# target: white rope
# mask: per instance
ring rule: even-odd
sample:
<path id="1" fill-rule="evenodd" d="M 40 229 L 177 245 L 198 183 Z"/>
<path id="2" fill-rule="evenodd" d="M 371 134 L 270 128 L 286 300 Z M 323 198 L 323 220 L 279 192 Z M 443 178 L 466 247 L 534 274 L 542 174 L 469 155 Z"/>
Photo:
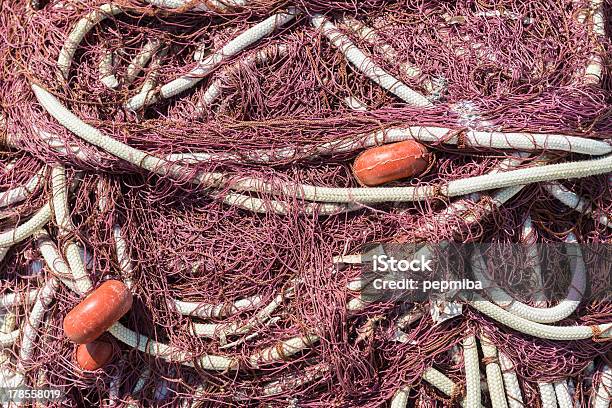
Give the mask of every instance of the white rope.
<path id="1" fill-rule="evenodd" d="M 250 365 L 254 368 L 258 368 L 262 365 L 282 361 L 286 358 L 305 350 L 319 340 L 319 337 L 313 334 L 307 334 L 304 336 L 298 336 L 281 342 L 268 348 L 253 353 L 249 358 Z"/>
<path id="2" fill-rule="evenodd" d="M 127 247 L 127 243 L 123 237 L 121 229 L 118 225 L 114 225 L 113 230 L 113 239 L 118 262 L 122 280 L 128 288 L 131 288 L 133 284 L 133 279 L 134 273 L 130 256 L 129 255 L 129 251 Z"/>
<path id="3" fill-rule="evenodd" d="M 225 318 L 230 317 L 243 311 L 257 307 L 262 303 L 263 297 L 257 295 L 238 300 L 232 303 L 211 304 L 199 302 L 190 302 L 173 299 L 173 302 L 182 315 L 197 317 L 202 319 L 213 318 Z"/>
<path id="4" fill-rule="evenodd" d="M 354 33 L 363 41 L 371 46 L 379 48 L 384 59 L 391 64 L 396 64 L 401 57 L 398 52 L 394 48 L 378 35 L 376 31 L 362 22 L 349 15 L 342 16 L 341 24 Z M 409 77 L 416 80 L 422 73 L 418 67 L 407 63 L 401 63 L 399 68 Z"/>
<path id="5" fill-rule="evenodd" d="M 139 377 L 137 382 L 134 386 L 133 391 L 132 389 L 132 394 L 136 394 L 143 390 L 145 385 L 148 380 L 150 376 L 151 372 L 150 368 L 146 368 L 141 374 Z"/>
<path id="6" fill-rule="evenodd" d="M 161 41 L 157 39 L 152 39 L 147 41 L 143 47 L 138 53 L 132 60 L 128 66 L 126 72 L 124 79 L 124 84 L 127 85 L 131 84 L 136 78 L 149 61 L 153 55 L 157 52 L 162 45 Z"/>
<path id="7" fill-rule="evenodd" d="M 232 342 L 220 345 L 219 350 L 230 349 L 228 348 L 233 348 L 241 344 L 243 344 L 257 337 L 262 333 L 258 332 L 255 332 L 248 335 L 242 337 Z M 270 326 L 276 323 L 281 320 L 281 316 L 276 316 L 271 318 L 262 325 L 265 326 Z M 223 339 L 220 343 L 226 342 Z"/>
<path id="8" fill-rule="evenodd" d="M 474 336 L 469 336 L 462 340 L 465 373 L 466 379 L 466 394 L 465 403 L 466 407 L 473 408 L 481 407 L 481 388 L 480 379 L 479 360 L 476 339 Z"/>
<path id="9" fill-rule="evenodd" d="M 257 213 L 265 214 L 271 212 L 284 215 L 295 211 L 293 207 L 290 203 L 274 200 L 264 200 L 259 198 L 238 194 L 228 193 L 222 199 L 225 204 L 245 209 Z M 300 212 L 310 215 L 326 216 L 349 212 L 363 208 L 360 204 L 355 204 L 341 205 L 324 203 L 303 203 L 300 207 Z"/>
<path id="10" fill-rule="evenodd" d="M 583 198 L 574 193 L 558 182 L 551 182 L 544 184 L 544 187 L 552 196 L 570 208 L 584 214 L 591 215 L 594 219 L 594 220 L 607 227 L 612 228 L 612 222 L 608 216 L 604 215 L 597 217 L 593 211 L 593 205 Z"/>
<path id="11" fill-rule="evenodd" d="M 288 390 L 293 390 L 310 383 L 322 377 L 325 373 L 329 371 L 329 367 L 324 364 L 318 364 L 318 365 L 306 367 L 303 371 L 303 373 L 283 376 L 280 380 L 273 381 L 264 385 L 262 394 L 265 396 L 269 396 L 276 395 Z"/>
<path id="12" fill-rule="evenodd" d="M 185 167 L 136 149 L 105 135 L 100 131 L 84 122 L 65 107 L 50 93 L 36 84 L 32 84 L 32 88 L 38 100 L 45 110 L 61 124 L 77 136 L 109 153 L 134 165 L 160 175 L 171 175 L 177 178 L 184 178 L 190 171 Z M 255 212 L 269 212 L 269 210 L 282 214 L 288 213 L 292 207 L 287 203 L 276 201 L 269 201 L 237 194 L 228 194 L 222 198 L 226 204 L 233 205 Z M 306 214 L 331 215 L 353 210 L 359 207 L 355 205 L 344 206 L 313 204 L 306 204 L 303 210 Z M 208 187 L 215 187 L 220 185 L 224 175 L 220 173 L 201 173 L 192 182 L 202 184 Z"/>
<path id="13" fill-rule="evenodd" d="M 508 408 L 524 408 L 522 393 L 514 367 L 511 360 L 502 352 L 498 351 L 499 360 L 499 364 L 502 371 L 503 382 L 507 397 Z"/>
<path id="14" fill-rule="evenodd" d="M 542 405 L 542 408 L 557 408 L 557 403 L 555 391 L 554 386 L 550 383 L 538 382 L 538 386 Z"/>
<path id="15" fill-rule="evenodd" d="M 40 170 L 31 177 L 24 185 L 16 187 L 0 193 L 0 208 L 8 207 L 24 201 L 42 186 L 46 171 L 46 166 L 43 166 Z"/>
<path id="16" fill-rule="evenodd" d="M 17 368 L 17 372 L 25 374 L 23 364 L 23 362 L 32 358 L 35 348 L 35 342 L 37 335 L 38 329 L 46 311 L 53 300 L 57 289 L 59 281 L 55 277 L 51 277 L 44 286 L 38 293 L 37 299 L 26 321 L 22 330 L 23 334 L 21 341 L 19 353 L 19 363 Z"/>
<path id="17" fill-rule="evenodd" d="M 51 170 L 51 179 L 53 202 L 53 208 L 56 222 L 61 232 L 65 233 L 74 232 L 75 227 L 71 220 L 70 211 L 68 203 L 68 188 L 66 175 L 64 167 L 53 167 Z"/>
<path id="18" fill-rule="evenodd" d="M 228 357 L 216 355 L 205 355 L 196 359 L 191 353 L 176 348 L 153 340 L 143 335 L 137 333 L 127 328 L 119 323 L 115 323 L 108 331 L 116 338 L 120 341 L 130 346 L 155 357 L 163 359 L 170 362 L 174 362 L 193 367 L 197 365 L 207 370 L 222 371 L 233 370 L 237 369 L 237 360 Z"/>
<path id="19" fill-rule="evenodd" d="M 410 387 L 404 387 L 406 386 L 399 388 L 395 393 L 392 399 L 390 404 L 390 408 L 406 408 L 410 391 Z"/>
<path id="20" fill-rule="evenodd" d="M 39 230 L 48 223 L 51 218 L 51 208 L 49 203 L 46 203 L 28 220 L 22 224 L 10 230 L 0 233 L 0 248 L 8 247 L 16 244 L 26 239 Z"/>
<path id="21" fill-rule="evenodd" d="M 118 370 L 111 378 L 108 389 L 108 398 L 102 402 L 101 406 L 109 406 L 107 407 L 118 406 L 120 403 L 120 389 L 123 372 L 122 370 Z"/>
<path id="22" fill-rule="evenodd" d="M 226 343 L 225 339 L 229 336 L 243 335 L 247 334 L 259 324 L 265 323 L 270 317 L 273 312 L 283 303 L 285 299 L 293 295 L 294 289 L 291 287 L 279 294 L 267 305 L 259 311 L 245 323 L 240 322 L 228 323 L 214 323 L 210 324 L 194 323 L 192 331 L 194 335 L 210 338 L 219 338 L 224 345 Z"/>
<path id="23" fill-rule="evenodd" d="M 194 86 L 223 62 L 229 58 L 236 55 L 251 45 L 263 38 L 273 33 L 274 31 L 293 20 L 297 12 L 294 8 L 290 8 L 287 12 L 276 14 L 268 18 L 245 31 L 230 41 L 217 52 L 200 61 L 190 72 L 161 86 L 159 97 L 167 99 L 180 93 Z M 126 107 L 132 110 L 137 110 L 158 100 L 158 97 L 143 98 L 139 97 L 134 97 L 127 102 Z"/>
<path id="24" fill-rule="evenodd" d="M 97 9 L 91 12 L 81 19 L 77 23 L 69 35 L 60 52 L 57 62 L 58 67 L 64 79 L 68 79 L 69 70 L 73 60 L 74 55 L 78 47 L 85 36 L 93 27 L 108 17 L 116 15 L 122 12 L 122 9 L 115 5 L 111 4 L 104 4 Z"/>
<path id="25" fill-rule="evenodd" d="M 72 221 L 68 201 L 68 188 L 65 170 L 63 167 L 53 167 L 51 171 L 52 193 L 53 207 L 55 214 L 55 218 L 61 234 L 72 234 L 76 229 Z M 93 286 L 82 260 L 81 251 L 79 247 L 73 238 L 68 238 L 63 249 L 67 262 L 75 283 L 82 294 L 91 290 Z"/>
<path id="26" fill-rule="evenodd" d="M 553 340 L 558 340 L 562 341 L 586 339 L 594 337 L 600 333 L 602 338 L 608 338 L 612 337 L 611 331 L 612 323 L 606 323 L 595 326 L 554 326 L 546 325 L 534 322 L 521 318 L 486 300 L 478 295 L 475 295 L 473 301 L 469 304 L 480 312 L 497 321 L 517 331 L 536 337 Z"/>
<path id="27" fill-rule="evenodd" d="M 0 335 L 7 335 L 11 333 L 15 330 L 16 326 L 16 314 L 12 311 L 8 311 L 3 317 L 2 322 L 0 325 Z M 12 354 L 10 350 L 0 350 L 0 377 L 2 377 L 2 368 L 6 363 L 10 363 Z"/>
<path id="28" fill-rule="evenodd" d="M 536 307 L 541 308 L 547 307 L 545 299 L 544 285 L 539 257 L 537 247 L 537 238 L 535 229 L 530 215 L 528 215 L 523 224 L 521 231 L 520 241 L 525 246 L 527 251 L 526 256 L 528 260 L 528 264 L 532 269 L 533 284 L 537 291 L 535 297 L 534 303 Z"/>
<path id="29" fill-rule="evenodd" d="M 282 57 L 287 55 L 288 51 L 287 45 L 283 44 L 271 44 L 271 45 L 247 56 L 239 63 L 244 64 L 250 64 L 263 65 L 267 63 L 275 56 Z M 222 71 L 219 78 L 215 79 L 212 83 L 206 90 L 201 99 L 197 102 L 195 112 L 199 115 L 205 112 L 206 107 L 210 105 L 221 95 L 222 89 L 222 77 L 228 74 L 231 69 L 237 67 L 235 65 Z"/>
<path id="30" fill-rule="evenodd" d="M 86 153 L 81 147 L 69 140 L 64 140 L 55 134 L 43 130 L 33 125 L 32 128 L 33 132 L 50 148 L 54 151 L 63 155 L 67 155 L 71 154 L 80 160 L 87 163 L 92 162 L 98 163 L 103 162 L 101 155 L 95 150 Z"/>
<path id="31" fill-rule="evenodd" d="M 146 383 L 149 379 L 151 372 L 150 368 L 144 369 L 139 377 L 137 382 L 132 390 L 132 396 L 138 394 L 144 387 Z M 127 402 L 126 408 L 139 408 L 143 405 L 136 400 L 132 397 L 128 403 Z"/>
<path id="32" fill-rule="evenodd" d="M 29 291 L 24 293 L 15 292 L 2 295 L 0 295 L 0 307 L 7 309 L 15 306 L 25 304 L 29 304 L 33 303 L 36 299 L 39 291 L 39 289 L 33 289 Z"/>
<path id="33" fill-rule="evenodd" d="M 242 162 L 246 160 L 262 163 L 266 163 L 276 160 L 284 160 L 302 157 L 314 157 L 339 153 L 347 153 L 374 146 L 408 140 L 414 140 L 425 143 L 440 143 L 455 145 L 459 143 L 457 130 L 448 128 L 427 126 L 414 126 L 410 127 L 396 127 L 316 145 L 297 148 L 281 148 L 270 150 L 257 150 L 240 154 L 226 152 L 212 153 L 179 153 L 168 156 L 167 160 L 187 160 L 191 162 L 228 161 Z M 525 132 L 494 132 L 469 130 L 465 134 L 463 142 L 466 147 L 531 151 L 548 150 L 572 152 L 598 156 L 607 154 L 612 152 L 612 146 L 605 142 L 597 140 L 561 134 L 545 134 Z"/>
<path id="34" fill-rule="evenodd" d="M 571 232 L 566 239 L 568 255 L 571 260 L 572 280 L 569 286 L 569 291 L 566 299 L 559 302 L 556 306 L 548 308 L 541 308 L 530 306 L 515 299 L 509 294 L 492 283 L 486 274 L 487 266 L 479 250 L 475 248 L 472 263 L 472 269 L 476 279 L 481 281 L 487 292 L 497 305 L 503 308 L 507 311 L 515 315 L 533 322 L 544 323 L 553 323 L 564 319 L 574 313 L 579 304 L 586 289 L 586 267 L 580 250 L 577 246 L 575 236 Z"/>
<path id="35" fill-rule="evenodd" d="M 339 188 L 323 187 L 301 184 L 291 184 L 277 187 L 270 183 L 255 179 L 245 179 L 237 182 L 230 187 L 235 190 L 244 191 L 273 192 L 277 194 L 293 195 L 304 200 L 326 202 L 371 204 L 392 201 L 406 202 L 411 201 L 421 201 L 433 198 L 439 195 L 450 197 L 461 196 L 476 192 L 507 187 L 524 185 L 539 182 L 570 178 L 580 178 L 612 172 L 612 154 L 602 158 L 525 168 L 494 174 L 489 174 L 450 181 L 443 186 L 401 187 L 360 188 Z"/>
<path id="36" fill-rule="evenodd" d="M 605 23 L 603 5 L 604 4 L 603 0 L 591 0 L 589 3 L 590 9 L 579 15 L 579 19 L 583 22 L 587 17 L 587 13 L 592 26 L 592 30 L 595 35 L 601 38 L 605 38 L 606 34 L 605 29 Z M 596 85 L 600 84 L 603 77 L 603 61 L 601 55 L 593 53 L 588 60 L 584 75 L 586 83 Z M 599 38 L 595 40 L 599 42 Z"/>
<path id="37" fill-rule="evenodd" d="M 141 87 L 139 91 L 133 98 L 138 99 L 143 99 L 145 102 L 145 104 L 153 103 L 155 98 L 155 87 L 157 84 L 158 77 L 159 75 L 159 71 L 162 65 L 162 61 L 169 51 L 168 47 L 164 47 L 153 55 L 149 68 L 150 68 L 149 73 Z M 150 97 L 151 99 L 150 103 L 149 101 Z"/>
<path id="38" fill-rule="evenodd" d="M 248 2 L 248 0 L 209 0 L 205 2 L 201 1 L 183 0 L 146 0 L 146 2 L 157 7 L 175 10 L 179 9 L 182 10 L 191 9 L 194 11 L 208 11 L 223 12 L 235 7 L 245 6 Z"/>
<path id="39" fill-rule="evenodd" d="M 0 336 L 0 347 L 5 347 L 12 346 L 18 338 L 20 333 L 20 330 L 15 330 L 9 333 L 1 333 Z"/>
<path id="40" fill-rule="evenodd" d="M 315 201 L 349 203 L 355 202 L 364 203 L 374 203 L 390 201 L 418 201 L 434 197 L 439 193 L 448 197 L 464 195 L 485 190 L 526 184 L 563 178 L 587 177 L 612 171 L 612 155 L 599 159 L 549 165 L 536 168 L 527 168 L 451 181 L 445 186 L 438 188 L 434 186 L 416 187 L 368 188 L 338 188 L 318 187 L 307 185 L 296 185 L 284 186 L 277 189 L 268 183 L 257 179 L 246 179 L 238 182 L 230 187 L 240 190 L 264 192 L 271 191 L 292 195 L 292 193 L 306 200 Z M 52 94 L 35 84 L 31 85 L 41 105 L 64 126 L 87 141 L 131 163 L 161 175 L 172 174 L 178 177 L 182 172 L 182 167 L 175 165 L 170 166 L 166 160 L 148 154 L 124 144 L 105 135 L 91 126 L 86 124 L 67 109 Z M 210 186 L 219 186 L 223 179 L 223 175 L 219 173 L 202 173 L 198 178 L 202 184 Z"/>
<path id="41" fill-rule="evenodd" d="M 557 401 L 559 408 L 573 408 L 574 405 L 572 397 L 569 391 L 567 380 L 562 381 L 558 381 L 553 383 L 554 388 Z"/>
<path id="42" fill-rule="evenodd" d="M 502 373 L 499 365 L 496 361 L 498 358 L 498 353 L 497 349 L 485 335 L 481 333 L 480 338 L 480 343 L 484 358 L 490 360 L 485 367 L 487 384 L 492 406 L 492 408 L 508 408 L 505 392 Z"/>
<path id="43" fill-rule="evenodd" d="M 338 29 L 332 22 L 322 15 L 314 14 L 311 20 L 314 27 L 320 30 L 323 35 L 326 36 L 331 43 L 342 52 L 347 59 L 357 70 L 382 87 L 397 96 L 408 104 L 419 107 L 433 107 L 432 103 L 426 98 L 397 79 L 375 64 L 373 60 L 356 47 L 352 41 Z"/>
<path id="44" fill-rule="evenodd" d="M 596 390 L 596 393 L 593 399 L 592 408 L 609 408 L 612 397 L 612 369 L 607 364 L 602 367 L 600 381 L 599 385 Z"/>
<path id="45" fill-rule="evenodd" d="M 98 130 L 82 121 L 64 106 L 50 93 L 36 84 L 32 84 L 32 88 L 38 100 L 48 113 L 56 119 L 61 124 L 69 130 L 86 141 L 97 146 L 110 153 L 130 163 L 138 166 L 155 173 L 163 175 L 168 174 L 168 163 L 164 160 L 143 152 L 111 138 L 103 134 Z"/>
<path id="46" fill-rule="evenodd" d="M 36 244 L 50 272 L 72 291 L 79 294 L 83 293 L 72 279 L 72 273 L 66 263 L 62 258 L 56 246 L 46 232 L 40 231 L 37 236 L 37 240 Z"/>
<path id="47" fill-rule="evenodd" d="M 112 90 L 119 86 L 119 82 L 115 75 L 113 71 L 114 59 L 114 55 L 111 50 L 105 49 L 103 52 L 98 65 L 99 77 L 100 81 L 108 88 Z"/>
<path id="48" fill-rule="evenodd" d="M 437 370 L 433 368 L 428 368 L 423 375 L 423 380 L 424 380 L 448 396 L 452 395 L 454 390 L 456 389 L 457 385 L 445 375 Z"/>
<path id="49" fill-rule="evenodd" d="M 422 379 L 427 382 L 436 388 L 449 397 L 453 397 L 456 391 L 458 386 L 450 379 L 445 375 L 439 371 L 433 368 L 429 368 L 425 370 Z M 465 397 L 461 402 L 461 406 L 465 408 L 472 408 L 467 405 Z"/>

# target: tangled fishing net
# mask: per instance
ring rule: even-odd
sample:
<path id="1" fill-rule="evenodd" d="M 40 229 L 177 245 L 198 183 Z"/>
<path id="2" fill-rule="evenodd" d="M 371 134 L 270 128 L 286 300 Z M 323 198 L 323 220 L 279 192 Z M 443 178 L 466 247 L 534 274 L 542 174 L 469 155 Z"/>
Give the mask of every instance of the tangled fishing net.
<path id="1" fill-rule="evenodd" d="M 3 323 L 0 328 L 2 386 L 61 388 L 66 396 L 60 401 L 37 402 L 38 406 L 202 407 L 225 406 L 300 407 L 351 407 L 550 406 L 550 389 L 560 406 L 568 395 L 576 406 L 609 407 L 611 353 L 610 251 L 612 220 L 612 83 L 610 67 L 612 1 L 605 0 L 519 1 L 247 0 L 153 0 L 141 1 L 5 0 L 0 3 L 0 207 L 1 296 Z M 591 249 L 583 254 L 589 294 L 568 314 L 542 325 L 587 330 L 587 335 L 539 335 L 467 303 L 459 315 L 440 320 L 432 302 L 364 301 L 360 294 L 361 266 L 353 261 L 370 243 L 562 243 L 571 238 Z M 61 325 L 67 313 L 95 288 L 110 279 L 125 282 L 133 295 L 132 308 L 99 339 L 112 345 L 111 362 L 94 371 L 82 370 L 75 358 L 76 345 L 66 337 Z M 425 144 L 434 157 L 426 174 L 382 187 L 362 187 L 352 173 L 352 162 L 366 148 L 412 138 Z M 550 279 L 571 282 L 570 270 L 562 268 Z M 498 369 L 504 379 L 500 389 L 489 372 Z"/>

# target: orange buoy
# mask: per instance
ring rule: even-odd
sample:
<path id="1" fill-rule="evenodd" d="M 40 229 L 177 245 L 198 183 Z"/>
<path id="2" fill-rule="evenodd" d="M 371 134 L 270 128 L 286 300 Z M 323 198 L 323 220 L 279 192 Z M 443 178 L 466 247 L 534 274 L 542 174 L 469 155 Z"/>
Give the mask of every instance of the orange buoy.
<path id="1" fill-rule="evenodd" d="M 408 140 L 369 149 L 359 155 L 356 159 L 353 166 L 353 172 L 359 183 L 365 186 L 375 186 L 401 179 L 415 176 L 421 174 L 427 170 L 432 156 L 427 150 L 425 146 L 412 140 Z"/>
<path id="2" fill-rule="evenodd" d="M 86 344 L 81 344 L 77 347 L 76 358 L 78 365 L 82 370 L 93 371 L 103 367 L 111 359 L 113 348 L 110 343 L 103 341 L 96 341 Z"/>
<path id="3" fill-rule="evenodd" d="M 78 344 L 85 344 L 94 341 L 124 315 L 128 312 L 132 304 L 132 296 L 128 288 L 123 282 L 115 280 L 110 280 L 105 282 L 92 292 L 80 303 L 65 316 L 63 323 L 64 334 L 74 342 Z"/>

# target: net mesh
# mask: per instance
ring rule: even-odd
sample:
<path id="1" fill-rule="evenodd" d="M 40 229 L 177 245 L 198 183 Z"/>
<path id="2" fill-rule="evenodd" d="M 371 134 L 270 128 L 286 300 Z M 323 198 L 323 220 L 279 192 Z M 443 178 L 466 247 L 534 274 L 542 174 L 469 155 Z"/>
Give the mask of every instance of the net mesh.
<path id="1" fill-rule="evenodd" d="M 69 181 L 80 180 L 69 199 L 74 231 L 61 233 L 54 218 L 43 228 L 60 249 L 73 240 L 83 248 L 86 270 L 95 287 L 109 278 L 132 282 L 134 305 L 120 323 L 140 334 L 197 357 L 213 354 L 235 359 L 240 369 L 218 372 L 165 360 L 122 344 L 107 333 L 101 338 L 113 345 L 113 360 L 95 373 L 83 372 L 75 361 L 75 346 L 62 332 L 63 317 L 83 298 L 61 283 L 40 322 L 30 358 L 21 359 L 22 330 L 15 344 L 5 349 L 2 369 L 23 373 L 25 385 L 63 387 L 68 399 L 44 406 L 213 406 L 372 407 L 387 403 L 401 386 L 411 387 L 410 400 L 415 407 L 454 406 L 462 399 L 465 380 L 460 344 L 467 334 L 483 332 L 513 363 L 527 407 L 539 404 L 538 383 L 569 379 L 576 387 L 576 400 L 584 406 L 593 398 L 587 388 L 589 363 L 606 363 L 612 345 L 597 338 L 577 341 L 552 341 L 521 334 L 466 306 L 463 315 L 438 324 L 427 313 L 397 336 L 400 316 L 424 306 L 383 301 L 350 311 L 346 304 L 360 295 L 346 287 L 361 274 L 358 265 L 335 265 L 335 256 L 359 253 L 367 243 L 454 240 L 460 242 L 519 242 L 522 225 L 530 215 L 540 242 L 561 242 L 570 231 L 583 243 L 611 243 L 610 229 L 592 215 L 612 215 L 609 175 L 561 181 L 562 185 L 589 201 L 596 212 L 582 214 L 561 203 L 538 184 L 528 185 L 503 206 L 491 206 L 490 196 L 461 198 L 465 209 L 441 218 L 440 214 L 456 200 L 441 195 L 421 203 L 395 202 L 370 205 L 328 216 L 303 211 L 310 204 L 292 194 L 252 193 L 265 211 L 254 212 L 228 203 L 232 182 L 256 177 L 280 187 L 294 183 L 331 187 L 359 187 L 350 165 L 361 149 L 318 154 L 318 148 L 346 138 L 364 146 L 367 134 L 396 127 L 437 126 L 450 129 L 443 141 L 429 144 L 436 162 L 422 178 L 394 182 L 392 186 L 429 186 L 490 173 L 512 156 L 512 150 L 447 144 L 449 139 L 468 130 L 558 133 L 606 141 L 612 132 L 608 37 L 599 35 L 589 18 L 593 1 L 320 1 L 250 1 L 244 6 L 225 9 L 193 9 L 190 2 L 175 11 L 142 2 L 117 2 L 124 11 L 95 24 L 77 47 L 66 80 L 56 62 L 71 30 L 104 3 L 93 1 L 44 1 L 39 4 L 11 0 L 0 3 L 0 112 L 2 116 L 0 186 L 3 192 L 24 185 L 39 171 L 42 179 L 24 200 L 0 210 L 2 231 L 11 229 L 33 216 L 52 196 L 49 166 L 67 167 Z M 31 90 L 34 83 L 52 93 L 79 118 L 114 139 L 161 158 L 176 154 L 208 154 L 210 159 L 186 163 L 179 177 L 154 175 L 81 139 L 47 114 Z M 293 5 L 301 11 L 294 20 L 242 52 L 223 61 L 194 88 L 136 111 L 124 108 L 127 101 L 147 87 L 157 96 L 161 86 L 195 69 L 194 51 L 206 58 L 253 25 Z M 366 77 L 309 21 L 315 13 L 325 14 L 376 65 L 435 102 L 431 109 L 411 107 Z M 55 274 L 44 262 L 35 235 L 11 247 L 2 261 L 1 294 L 22 296 L 45 285 Z M 611 321 L 612 305 L 606 299 L 584 303 L 562 325 L 595 325 Z M 433 366 L 456 383 L 455 395 L 445 395 L 421 378 Z M 176 301 L 221 307 L 220 316 L 202 318 L 182 314 Z M 539 158 L 560 162 L 586 158 L 579 154 L 543 150 L 514 166 L 526 168 Z M 126 80 L 129 67 L 151 40 L 161 44 L 133 81 Z M 201 172 L 222 172 L 232 181 L 214 190 L 188 180 Z M 32 302 L 5 308 L 4 320 L 15 317 L 14 329 L 23 328 L 31 315 Z M 602 61 L 604 74 L 599 84 L 590 83 L 587 68 L 595 56 Z M 310 334 L 318 336 L 297 351 L 284 349 L 281 342 Z M 275 350 L 279 357 L 255 367 L 252 360 L 264 350 Z M 117 232 L 126 240 L 126 256 L 122 258 L 117 250 Z M 597 254 L 584 257 L 589 271 L 601 262 Z M 240 311 L 230 306 L 242 299 L 258 299 Z M 119 82 L 112 90 L 101 79 L 108 73 Z M 612 4 L 606 0 L 602 7 L 607 25 Z M 207 335 L 193 333 L 198 324 L 208 324 Z M 271 211 L 279 201 L 284 203 L 283 215 Z M 594 284 L 609 287 L 609 274 Z M 354 27 L 370 27 L 367 36 Z"/>

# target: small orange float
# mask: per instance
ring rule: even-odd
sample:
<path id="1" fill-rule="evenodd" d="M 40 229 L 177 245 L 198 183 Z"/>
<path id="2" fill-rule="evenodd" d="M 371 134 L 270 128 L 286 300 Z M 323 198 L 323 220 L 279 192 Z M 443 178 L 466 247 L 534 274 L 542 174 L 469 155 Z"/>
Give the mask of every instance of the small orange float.
<path id="1" fill-rule="evenodd" d="M 82 370 L 89 371 L 94 371 L 106 365 L 111 358 L 113 350 L 112 345 L 104 341 L 95 341 L 87 344 L 80 344 L 77 349 L 76 356 L 77 363 Z"/>

